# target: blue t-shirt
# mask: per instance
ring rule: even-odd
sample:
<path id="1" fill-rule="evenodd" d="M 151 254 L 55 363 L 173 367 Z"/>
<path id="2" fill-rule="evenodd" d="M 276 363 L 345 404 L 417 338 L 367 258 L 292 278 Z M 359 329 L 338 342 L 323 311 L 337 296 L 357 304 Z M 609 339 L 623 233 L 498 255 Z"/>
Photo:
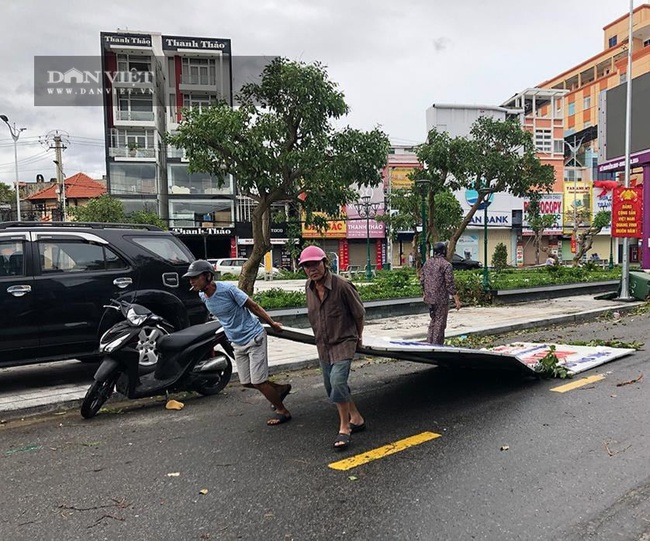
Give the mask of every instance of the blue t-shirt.
<path id="1" fill-rule="evenodd" d="M 221 323 L 228 339 L 236 345 L 243 346 L 264 330 L 260 322 L 244 305 L 248 299 L 248 295 L 237 287 L 232 284 L 225 282 L 215 281 L 216 291 L 211 297 L 207 297 L 203 292 L 199 292 L 199 296 L 209 310 Z"/>

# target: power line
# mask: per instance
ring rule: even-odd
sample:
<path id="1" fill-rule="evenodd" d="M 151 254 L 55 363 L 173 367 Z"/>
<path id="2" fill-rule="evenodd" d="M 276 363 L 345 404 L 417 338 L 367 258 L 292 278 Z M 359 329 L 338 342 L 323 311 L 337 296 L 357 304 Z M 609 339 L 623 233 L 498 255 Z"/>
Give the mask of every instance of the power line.
<path id="1" fill-rule="evenodd" d="M 24 164 L 26 165 L 40 161 L 45 158 L 47 151 L 42 151 L 38 153 L 18 160 L 18 165 Z M 14 167 L 15 162 L 9 162 L 0 164 L 0 169 L 10 167 Z"/>

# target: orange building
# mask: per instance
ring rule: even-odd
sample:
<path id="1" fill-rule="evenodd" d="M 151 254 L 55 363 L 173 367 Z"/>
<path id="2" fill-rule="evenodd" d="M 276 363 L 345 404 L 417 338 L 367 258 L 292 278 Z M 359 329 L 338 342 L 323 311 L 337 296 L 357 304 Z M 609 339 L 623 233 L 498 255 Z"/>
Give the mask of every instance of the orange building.
<path id="1" fill-rule="evenodd" d="M 564 194 L 564 230 L 567 235 L 572 228 L 573 210 L 581 206 L 591 209 L 592 215 L 598 211 L 610 208 L 605 200 L 609 196 L 600 188 L 593 188 L 593 180 L 608 180 L 614 178 L 614 173 L 597 173 L 598 149 L 598 136 L 597 129 L 599 96 L 601 92 L 615 87 L 628 80 L 627 65 L 628 48 L 629 14 L 626 13 L 603 28 L 603 50 L 579 64 L 521 94 L 548 91 L 557 91 L 563 94 L 562 99 L 549 100 L 545 103 L 537 99 L 537 111 L 534 116 L 535 127 L 528 127 L 534 133 L 537 147 L 541 141 L 536 130 L 540 129 L 543 121 L 554 126 L 561 121 L 563 128 L 563 138 L 557 137 L 553 127 L 553 150 L 557 153 L 563 152 L 564 167 L 554 164 L 557 178 L 563 180 L 563 186 L 557 185 L 555 191 Z M 632 59 L 632 79 L 650 71 L 650 4 L 644 3 L 633 10 Z M 610 231 L 607 227 L 595 239 L 592 251 L 604 256 L 610 252 Z M 540 158 L 547 164 L 548 153 L 541 153 Z M 514 106 L 515 97 L 505 103 Z M 571 254 L 567 252 L 563 257 L 570 258 Z M 548 125 L 541 129 L 549 129 Z"/>

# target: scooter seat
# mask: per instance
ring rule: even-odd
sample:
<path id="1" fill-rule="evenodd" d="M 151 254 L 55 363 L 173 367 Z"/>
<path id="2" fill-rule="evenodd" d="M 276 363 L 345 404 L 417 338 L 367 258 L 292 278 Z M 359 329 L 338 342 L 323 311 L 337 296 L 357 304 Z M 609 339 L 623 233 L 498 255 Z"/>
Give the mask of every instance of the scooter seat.
<path id="1" fill-rule="evenodd" d="M 192 326 L 162 337 L 158 343 L 158 348 L 160 352 L 168 352 L 181 350 L 206 337 L 214 334 L 222 327 L 219 321 L 208 321 L 210 322 Z"/>

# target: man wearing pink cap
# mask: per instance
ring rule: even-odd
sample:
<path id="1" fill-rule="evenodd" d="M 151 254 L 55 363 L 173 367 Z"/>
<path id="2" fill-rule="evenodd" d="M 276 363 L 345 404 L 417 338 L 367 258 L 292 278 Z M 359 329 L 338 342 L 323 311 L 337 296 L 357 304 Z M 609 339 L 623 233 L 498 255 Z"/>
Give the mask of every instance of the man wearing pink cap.
<path id="1" fill-rule="evenodd" d="M 302 251 L 298 262 L 308 277 L 306 285 L 306 297 L 309 320 L 314 333 L 326 391 L 331 401 L 336 405 L 339 415 L 339 430 L 333 446 L 337 450 L 342 450 L 350 445 L 352 433 L 359 432 L 366 428 L 365 422 L 352 399 L 348 382 L 351 363 L 357 348 L 362 342 L 365 312 L 364 306 L 354 285 L 347 280 L 331 273 L 325 252 L 317 246 L 309 246 Z"/>

